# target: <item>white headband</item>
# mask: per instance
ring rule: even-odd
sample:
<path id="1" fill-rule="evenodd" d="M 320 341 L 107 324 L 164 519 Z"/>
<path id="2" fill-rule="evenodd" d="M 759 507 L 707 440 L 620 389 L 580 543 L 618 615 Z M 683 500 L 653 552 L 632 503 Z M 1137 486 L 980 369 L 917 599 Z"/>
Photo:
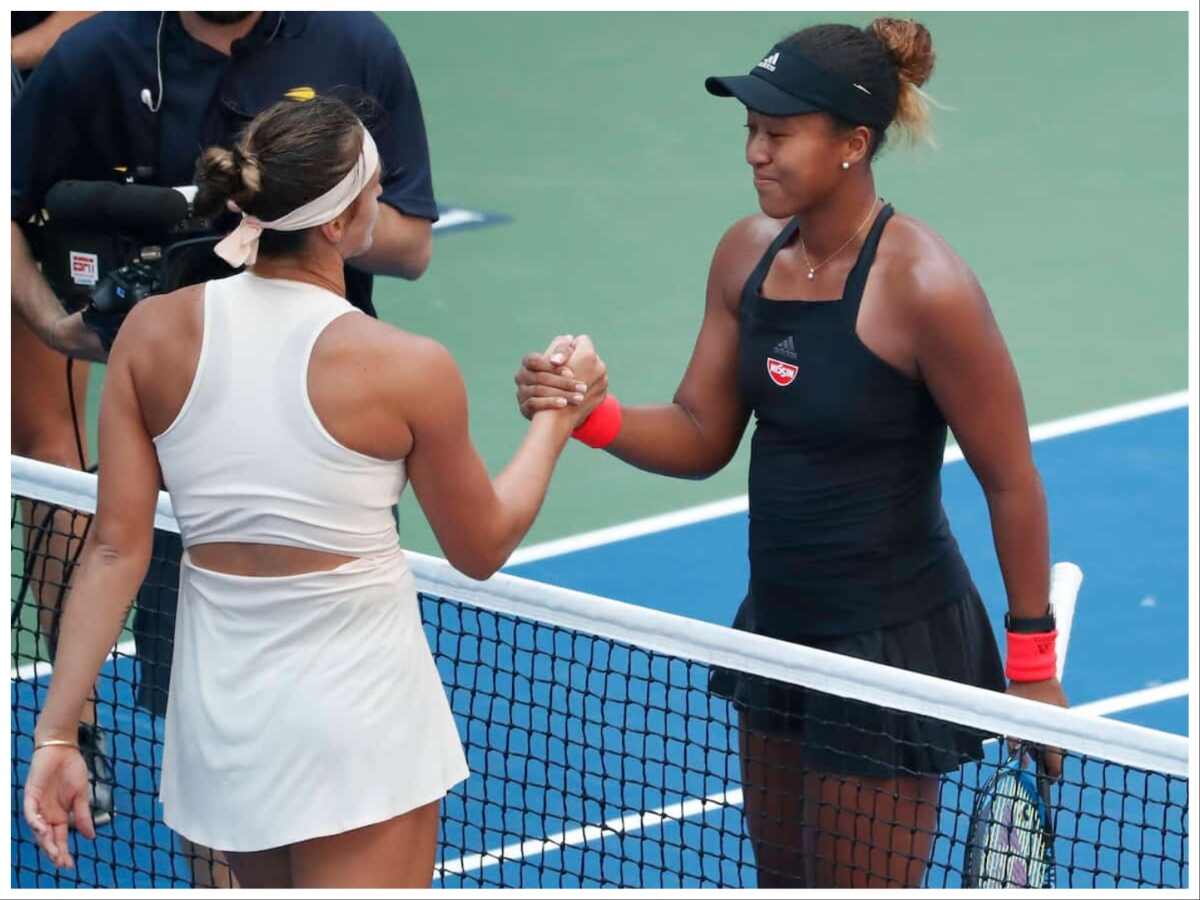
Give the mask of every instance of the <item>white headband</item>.
<path id="1" fill-rule="evenodd" d="M 298 231 L 330 222 L 343 212 L 362 191 L 373 177 L 379 165 L 379 157 L 376 145 L 368 130 L 364 127 L 361 153 L 354 167 L 329 191 L 275 220 L 264 221 L 243 212 L 242 222 L 213 249 L 215 253 L 235 268 L 245 265 L 252 265 L 256 262 L 259 240 L 263 230 Z"/>

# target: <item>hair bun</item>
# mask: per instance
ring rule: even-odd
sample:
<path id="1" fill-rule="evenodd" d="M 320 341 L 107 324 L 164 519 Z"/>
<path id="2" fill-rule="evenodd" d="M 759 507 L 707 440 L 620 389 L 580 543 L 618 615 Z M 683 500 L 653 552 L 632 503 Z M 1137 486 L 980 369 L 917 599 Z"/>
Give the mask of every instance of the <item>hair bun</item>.
<path id="1" fill-rule="evenodd" d="M 244 147 L 236 144 L 231 153 L 243 187 L 242 198 L 247 200 L 262 190 L 262 178 L 261 165 L 257 156 Z"/>
<path id="2" fill-rule="evenodd" d="M 213 146 L 205 150 L 197 161 L 195 176 L 198 192 L 193 206 L 200 215 L 208 216 L 223 211 L 230 199 L 244 210 L 261 189 L 262 181 L 261 167 L 256 156 L 236 146 L 232 150 L 222 147 Z"/>
<path id="3" fill-rule="evenodd" d="M 919 87 L 927 82 L 934 68 L 935 59 L 930 32 L 925 26 L 913 20 L 879 17 L 870 22 L 868 30 L 876 36 L 896 62 L 901 79 Z"/>

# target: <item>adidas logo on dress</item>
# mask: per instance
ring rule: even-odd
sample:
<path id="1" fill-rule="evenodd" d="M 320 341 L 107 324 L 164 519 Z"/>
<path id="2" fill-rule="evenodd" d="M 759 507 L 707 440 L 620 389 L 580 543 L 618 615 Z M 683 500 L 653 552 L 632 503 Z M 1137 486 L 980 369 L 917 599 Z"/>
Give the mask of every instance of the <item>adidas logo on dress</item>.
<path id="1" fill-rule="evenodd" d="M 788 336 L 785 340 L 782 341 L 774 347 L 772 353 L 788 357 L 795 360 L 797 357 L 792 336 Z"/>
<path id="2" fill-rule="evenodd" d="M 771 72 L 775 72 L 779 59 L 780 54 L 776 52 L 766 57 L 757 64 L 757 66 Z"/>

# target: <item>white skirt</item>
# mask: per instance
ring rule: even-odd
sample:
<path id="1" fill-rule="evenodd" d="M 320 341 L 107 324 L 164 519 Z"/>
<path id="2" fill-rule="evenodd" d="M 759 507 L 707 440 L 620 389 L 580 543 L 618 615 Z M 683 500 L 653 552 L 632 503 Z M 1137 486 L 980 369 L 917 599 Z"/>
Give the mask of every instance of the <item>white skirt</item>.
<path id="1" fill-rule="evenodd" d="M 269 578 L 228 575 L 198 568 L 183 554 L 160 791 L 165 824 L 189 840 L 214 849 L 250 852 L 343 832 L 383 821 L 439 799 L 469 773 L 459 736 L 421 624 L 414 582 L 402 551 L 384 557 L 358 559 L 330 571 Z"/>

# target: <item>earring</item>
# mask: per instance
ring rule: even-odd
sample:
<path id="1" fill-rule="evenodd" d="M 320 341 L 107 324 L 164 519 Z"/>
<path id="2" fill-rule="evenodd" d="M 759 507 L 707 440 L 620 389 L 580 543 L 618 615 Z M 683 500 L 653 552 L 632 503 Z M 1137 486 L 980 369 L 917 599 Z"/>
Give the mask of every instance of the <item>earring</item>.
<path id="1" fill-rule="evenodd" d="M 841 164 L 841 168 L 844 170 L 848 170 L 850 167 L 850 163 L 847 161 L 843 161 Z"/>

